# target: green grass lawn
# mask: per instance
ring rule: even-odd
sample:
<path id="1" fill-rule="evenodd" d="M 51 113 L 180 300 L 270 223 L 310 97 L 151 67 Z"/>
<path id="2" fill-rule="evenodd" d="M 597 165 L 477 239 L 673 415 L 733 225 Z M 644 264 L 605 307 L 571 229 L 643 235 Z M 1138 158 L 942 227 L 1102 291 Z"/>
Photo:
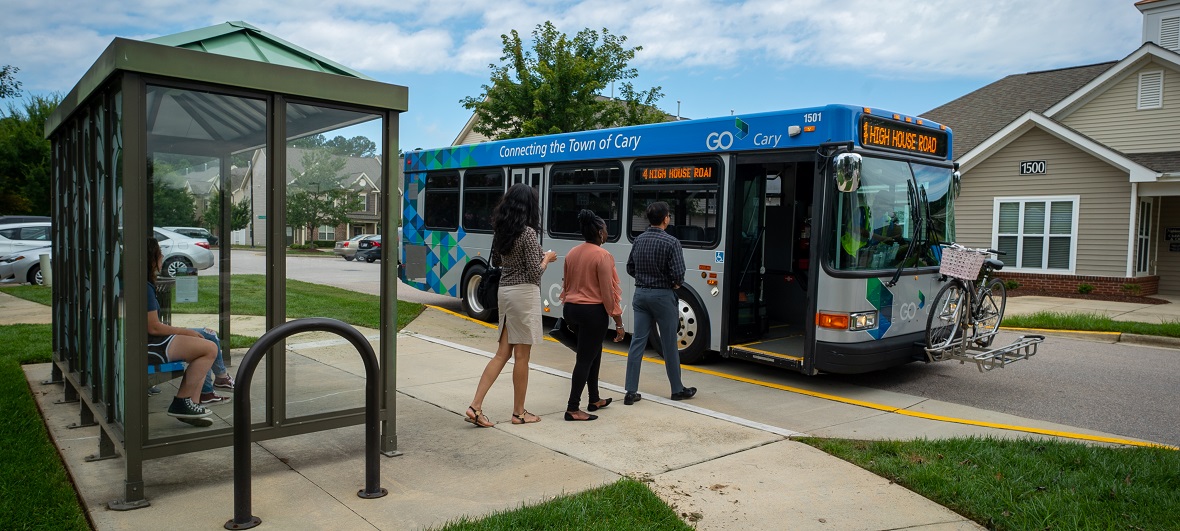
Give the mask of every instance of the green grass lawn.
<path id="1" fill-rule="evenodd" d="M 1116 321 L 1107 316 L 1089 313 L 1070 313 L 1041 311 L 1032 314 L 1004 316 L 1002 326 L 1007 327 L 1113 332 L 1172 337 L 1180 337 L 1180 322 L 1169 322 L 1160 324 L 1122 321 Z"/>
<path id="2" fill-rule="evenodd" d="M 980 438 L 878 442 L 807 438 L 804 442 L 900 484 L 993 530 L 1089 529 L 1167 530 L 1180 528 L 1180 452 L 1156 448 L 1117 448 L 1088 445 L 1074 442 Z"/>

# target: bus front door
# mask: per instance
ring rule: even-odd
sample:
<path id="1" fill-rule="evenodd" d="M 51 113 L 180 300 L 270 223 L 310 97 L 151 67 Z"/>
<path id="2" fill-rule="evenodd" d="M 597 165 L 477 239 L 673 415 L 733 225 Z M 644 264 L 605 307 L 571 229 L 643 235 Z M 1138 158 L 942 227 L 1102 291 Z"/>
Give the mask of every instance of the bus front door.
<path id="1" fill-rule="evenodd" d="M 729 280 L 727 287 L 730 326 L 726 340 L 728 356 L 801 371 L 804 357 L 803 311 L 806 301 L 804 268 L 797 260 L 800 237 L 796 232 L 807 209 L 799 200 L 811 191 L 799 184 L 810 179 L 810 162 L 797 162 L 810 154 L 773 159 L 740 160 L 736 167 L 736 184 L 730 204 L 734 209 L 730 231 L 728 255 L 734 257 L 733 269 L 726 272 Z"/>

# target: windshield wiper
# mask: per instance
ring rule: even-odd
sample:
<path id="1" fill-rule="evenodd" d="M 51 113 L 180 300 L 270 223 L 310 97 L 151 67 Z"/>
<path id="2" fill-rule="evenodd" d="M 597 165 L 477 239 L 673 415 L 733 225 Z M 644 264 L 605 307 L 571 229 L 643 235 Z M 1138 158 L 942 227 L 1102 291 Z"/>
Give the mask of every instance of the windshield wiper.
<path id="1" fill-rule="evenodd" d="M 910 213 L 916 233 L 911 236 L 911 242 L 907 249 L 904 257 L 899 263 L 891 280 L 884 285 L 890 289 L 897 284 L 903 270 L 913 254 L 916 247 L 923 244 L 925 231 L 926 217 L 922 215 L 922 210 L 919 201 L 925 201 L 925 191 L 916 186 L 912 177 L 907 183 L 907 195 L 910 202 Z"/>

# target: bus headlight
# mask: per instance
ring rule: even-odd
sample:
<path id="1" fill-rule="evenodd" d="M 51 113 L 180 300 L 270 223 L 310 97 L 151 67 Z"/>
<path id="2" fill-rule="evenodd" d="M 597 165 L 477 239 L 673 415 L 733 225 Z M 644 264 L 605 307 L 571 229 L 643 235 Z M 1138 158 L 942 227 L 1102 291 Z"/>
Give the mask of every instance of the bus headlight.
<path id="1" fill-rule="evenodd" d="M 850 314 L 848 330 L 853 331 L 857 331 L 873 329 L 877 328 L 877 323 L 878 311 L 868 311 L 866 312 L 858 312 Z"/>

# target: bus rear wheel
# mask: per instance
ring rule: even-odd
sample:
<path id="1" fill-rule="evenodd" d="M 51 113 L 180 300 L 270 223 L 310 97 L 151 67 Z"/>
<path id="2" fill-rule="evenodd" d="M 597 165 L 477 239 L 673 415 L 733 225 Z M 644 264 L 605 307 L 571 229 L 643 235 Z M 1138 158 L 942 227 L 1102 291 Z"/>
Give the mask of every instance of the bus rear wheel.
<path id="1" fill-rule="evenodd" d="M 709 324 L 707 316 L 694 295 L 687 290 L 682 288 L 675 291 L 677 298 L 677 309 L 679 317 L 679 326 L 677 332 L 677 345 L 681 363 L 688 364 L 696 364 L 708 361 Z M 659 336 L 661 332 L 657 327 L 649 337 L 649 345 L 663 356 Z"/>
<path id="2" fill-rule="evenodd" d="M 487 322 L 494 322 L 497 318 L 497 311 L 493 308 L 485 308 L 479 300 L 478 293 L 478 288 L 485 275 L 487 267 L 482 264 L 477 263 L 470 266 L 464 274 L 460 286 L 460 296 L 463 309 L 472 318 Z"/>

